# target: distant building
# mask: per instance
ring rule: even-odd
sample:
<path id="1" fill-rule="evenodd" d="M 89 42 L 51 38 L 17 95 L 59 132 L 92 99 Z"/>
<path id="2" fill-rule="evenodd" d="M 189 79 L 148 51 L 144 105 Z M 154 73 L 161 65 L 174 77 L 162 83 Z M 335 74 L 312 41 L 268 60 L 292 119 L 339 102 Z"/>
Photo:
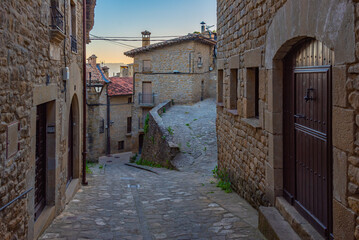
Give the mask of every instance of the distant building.
<path id="1" fill-rule="evenodd" d="M 125 55 L 134 58 L 133 70 L 134 82 L 134 104 L 132 118 L 133 116 L 133 151 L 137 151 L 141 152 L 143 139 L 143 129 L 144 119 L 148 112 L 156 105 L 166 100 L 172 100 L 176 103 L 188 104 L 197 102 L 205 98 L 215 97 L 216 93 L 216 82 L 214 48 L 216 41 L 207 38 L 200 34 L 193 34 L 150 45 L 150 32 L 142 31 L 143 43 L 143 47 L 126 52 Z"/>
<path id="2" fill-rule="evenodd" d="M 110 140 L 111 154 L 115 153 L 132 151 L 132 109 L 133 104 L 132 100 L 133 88 L 133 77 L 111 77 L 110 80 L 111 82 L 108 87 L 108 94 L 110 101 Z"/>

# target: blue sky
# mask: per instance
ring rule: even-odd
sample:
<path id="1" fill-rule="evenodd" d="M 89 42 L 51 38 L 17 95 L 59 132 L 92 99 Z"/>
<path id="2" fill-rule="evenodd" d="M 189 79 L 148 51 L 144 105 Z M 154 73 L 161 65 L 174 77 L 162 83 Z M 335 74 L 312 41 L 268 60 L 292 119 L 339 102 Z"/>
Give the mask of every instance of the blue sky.
<path id="1" fill-rule="evenodd" d="M 130 37 L 140 37 L 143 30 L 148 30 L 152 32 L 152 36 L 175 36 L 184 35 L 196 31 L 200 31 L 200 22 L 204 21 L 209 25 L 216 25 L 216 0 L 97 0 L 97 4 L 95 8 L 95 24 L 93 30 L 89 33 L 99 36 Z M 94 54 L 98 57 L 98 61 L 108 63 L 119 63 L 117 62 L 129 63 L 134 60 L 123 55 L 123 52 L 130 50 L 130 48 L 121 46 L 105 41 L 92 41 L 87 47 L 87 56 Z M 142 42 L 121 42 L 130 45 L 140 47 Z M 210 29 L 214 30 L 216 26 Z"/>

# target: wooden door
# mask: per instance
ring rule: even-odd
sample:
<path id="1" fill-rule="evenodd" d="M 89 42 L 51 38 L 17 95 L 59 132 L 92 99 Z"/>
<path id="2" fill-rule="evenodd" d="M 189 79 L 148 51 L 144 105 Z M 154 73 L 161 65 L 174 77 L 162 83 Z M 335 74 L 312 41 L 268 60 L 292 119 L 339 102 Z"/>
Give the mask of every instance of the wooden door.
<path id="1" fill-rule="evenodd" d="M 143 94 L 142 98 L 142 102 L 146 104 L 146 103 L 148 104 L 152 104 L 153 102 L 152 87 L 152 83 L 150 82 L 143 82 L 142 85 Z"/>
<path id="2" fill-rule="evenodd" d="M 36 153 L 35 160 L 36 162 L 35 169 L 35 222 L 39 216 L 44 208 L 46 204 L 46 104 L 41 105 L 37 106 L 36 127 Z"/>
<path id="3" fill-rule="evenodd" d="M 74 145 L 73 136 L 73 127 L 74 123 L 73 118 L 72 108 L 71 106 L 69 119 L 68 138 L 68 168 L 67 181 L 67 185 L 69 185 L 69 184 L 73 178 L 73 143 Z"/>
<path id="4" fill-rule="evenodd" d="M 323 236 L 330 237 L 332 225 L 332 198 L 331 181 L 332 177 L 331 142 L 331 66 L 333 59 L 333 53 L 321 43 L 315 40 L 308 40 L 296 47 L 293 52 L 289 54 L 285 60 L 284 101 L 284 191 L 285 195 L 304 217 L 306 217 Z"/>

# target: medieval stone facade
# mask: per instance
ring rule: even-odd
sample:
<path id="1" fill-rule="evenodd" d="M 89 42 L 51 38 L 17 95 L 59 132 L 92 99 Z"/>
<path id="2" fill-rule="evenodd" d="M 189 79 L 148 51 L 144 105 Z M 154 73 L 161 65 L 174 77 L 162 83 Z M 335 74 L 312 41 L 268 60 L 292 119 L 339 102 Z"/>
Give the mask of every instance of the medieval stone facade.
<path id="1" fill-rule="evenodd" d="M 346 0 L 330 0 L 326 1 L 308 0 L 262 0 L 258 1 L 218 0 L 218 93 L 217 122 L 219 165 L 220 169 L 228 172 L 233 187 L 255 207 L 262 205 L 275 205 L 277 197 L 283 196 L 310 212 L 319 218 L 324 227 L 316 227 L 327 238 L 332 232 L 335 239 L 359 239 L 359 200 L 358 195 L 359 177 L 359 122 L 358 107 L 359 47 L 358 29 L 359 5 L 356 1 Z M 294 106 L 300 103 L 310 109 L 323 95 L 328 108 L 323 108 L 328 117 L 328 121 L 317 121 L 313 112 L 304 114 Z M 327 92 L 316 92 L 324 86 L 315 85 L 316 79 L 287 89 L 294 76 L 295 82 L 302 77 L 309 78 L 324 75 Z M 306 182 L 318 177 L 322 179 L 326 191 L 318 195 L 310 187 L 302 189 Z M 312 121 L 328 126 L 325 131 L 313 131 L 303 127 L 305 121 Z M 317 213 L 318 198 L 323 198 L 328 207 L 324 217 Z M 300 199 L 302 191 L 306 191 L 314 206 Z M 321 166 L 310 165 L 306 159 L 319 159 L 323 160 Z M 312 156 L 291 155 L 291 151 L 302 152 L 313 152 Z M 325 146 L 325 150 L 316 150 L 315 141 Z M 300 133 L 306 133 L 306 140 L 300 144 Z M 319 168 L 324 169 L 326 177 L 322 177 Z M 302 170 L 308 172 L 306 176 L 301 178 Z M 303 92 L 292 90 L 306 87 Z M 297 164 L 290 165 L 293 159 L 297 159 Z M 290 96 L 298 96 L 293 103 Z M 291 136 L 298 136 L 294 144 Z M 319 140 L 309 140 L 314 136 Z M 313 182 L 307 186 L 317 186 Z M 285 111 L 292 106 L 294 110 Z M 289 189 L 296 189 L 292 193 Z"/>
<path id="2" fill-rule="evenodd" d="M 132 117 L 133 119 L 133 133 L 132 144 L 134 153 L 141 150 L 143 135 L 143 128 L 144 120 L 150 109 L 162 102 L 169 100 L 173 100 L 175 104 L 189 104 L 197 102 L 205 98 L 215 97 L 215 82 L 216 78 L 214 74 L 215 65 L 214 50 L 215 41 L 204 37 L 200 35 L 193 34 L 159 43 L 149 45 L 149 37 L 145 38 L 143 47 L 126 52 L 125 55 L 129 56 L 134 58 L 133 70 L 134 82 L 134 104 Z"/>
<path id="3" fill-rule="evenodd" d="M 31 1 L 0 1 L 0 10 L 0 146 L 0 239 L 36 239 L 46 227 L 64 208 L 66 203 L 70 200 L 80 185 L 82 163 L 83 91 L 83 1 L 77 0 L 53 1 L 47 0 Z M 90 31 L 93 25 L 93 11 L 96 0 L 87 1 L 88 24 L 86 31 Z M 16 198 L 25 193 L 25 198 Z M 16 200 L 11 205 L 7 205 L 11 200 Z"/>

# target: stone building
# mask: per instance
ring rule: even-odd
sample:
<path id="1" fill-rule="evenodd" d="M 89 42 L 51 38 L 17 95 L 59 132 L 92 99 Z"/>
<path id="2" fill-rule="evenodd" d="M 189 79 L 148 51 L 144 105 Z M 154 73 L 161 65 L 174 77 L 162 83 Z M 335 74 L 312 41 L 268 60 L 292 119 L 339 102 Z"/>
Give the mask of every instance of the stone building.
<path id="1" fill-rule="evenodd" d="M 87 6 L 83 1 L 73 0 L 58 1 L 54 0 L 31 0 L 27 1 L 0 1 L 0 148 L 0 239 L 36 239 L 41 233 L 62 210 L 78 188 L 84 175 L 82 162 L 83 144 L 83 78 L 85 40 L 93 26 L 95 0 L 86 0 Z"/>
<path id="2" fill-rule="evenodd" d="M 335 239 L 359 239 L 359 114 L 359 38 L 357 33 L 359 28 L 359 2 L 350 0 L 330 0 L 326 1 L 308 0 L 271 0 L 251 1 L 217 0 L 218 30 L 218 92 L 217 123 L 219 168 L 229 174 L 233 188 L 254 206 L 276 206 L 295 228 L 298 232 L 305 224 L 298 223 L 289 213 L 284 211 L 283 204 L 293 205 L 296 210 L 301 213 L 322 236 L 329 239 L 332 233 Z"/>
<path id="3" fill-rule="evenodd" d="M 107 110 L 107 97 L 108 85 L 110 82 L 108 75 L 108 67 L 101 67 L 97 62 L 97 58 L 94 54 L 87 59 L 88 63 L 86 64 L 87 88 L 87 152 L 88 150 L 87 160 L 90 162 L 98 162 L 98 157 L 106 155 L 107 151 L 107 141 L 108 131 L 107 127 L 108 123 Z"/>
<path id="4" fill-rule="evenodd" d="M 132 115 L 133 121 L 133 129 L 132 144 L 134 152 L 141 152 L 143 140 L 143 131 L 144 119 L 151 108 L 166 100 L 173 100 L 175 104 L 188 104 L 197 102 L 204 98 L 215 97 L 215 77 L 211 73 L 215 69 L 214 48 L 216 42 L 199 34 L 192 34 L 158 43 L 154 44 L 150 44 L 150 32 L 142 31 L 143 43 L 143 47 L 123 53 L 127 56 L 134 58 L 133 68 L 134 90 L 133 101 L 134 103 Z"/>
<path id="5" fill-rule="evenodd" d="M 132 100 L 133 88 L 133 81 L 132 77 L 111 77 L 110 80 L 111 82 L 108 87 L 108 91 L 110 106 L 110 144 L 111 154 L 123 152 L 128 152 L 132 151 L 132 108 L 133 104 Z"/>

